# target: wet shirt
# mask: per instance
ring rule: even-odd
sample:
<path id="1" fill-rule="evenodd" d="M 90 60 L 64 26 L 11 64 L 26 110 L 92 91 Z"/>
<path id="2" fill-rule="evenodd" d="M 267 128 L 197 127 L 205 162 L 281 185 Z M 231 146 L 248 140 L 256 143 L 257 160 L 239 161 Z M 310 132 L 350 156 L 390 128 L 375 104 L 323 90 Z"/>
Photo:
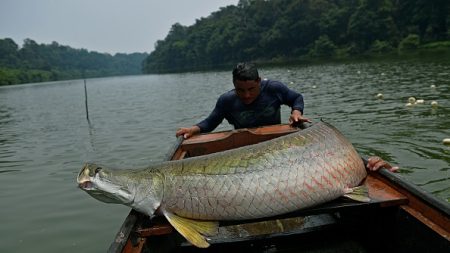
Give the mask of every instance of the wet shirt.
<path id="1" fill-rule="evenodd" d="M 266 80 L 262 80 L 260 84 L 261 85 L 260 94 L 252 103 L 247 105 L 242 102 L 236 94 L 234 89 L 227 92 L 220 96 L 213 111 L 206 119 L 197 124 L 202 133 L 213 131 L 225 118 L 235 129 L 256 127 L 281 123 L 280 108 L 282 104 L 290 106 L 292 110 L 296 109 L 303 113 L 304 106 L 303 97 L 300 93 L 295 92 L 282 83 L 277 81 Z"/>

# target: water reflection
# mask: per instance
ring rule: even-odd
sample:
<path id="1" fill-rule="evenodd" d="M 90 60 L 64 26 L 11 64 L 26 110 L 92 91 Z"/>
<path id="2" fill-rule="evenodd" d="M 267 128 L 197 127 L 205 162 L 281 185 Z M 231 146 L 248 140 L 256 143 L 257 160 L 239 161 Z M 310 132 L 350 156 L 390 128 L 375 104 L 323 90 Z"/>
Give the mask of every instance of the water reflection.
<path id="1" fill-rule="evenodd" d="M 16 169 L 18 170 L 10 169 L 8 170 L 0 170 L 0 173 L 5 173 L 16 172 L 20 172 L 21 170 Z"/>

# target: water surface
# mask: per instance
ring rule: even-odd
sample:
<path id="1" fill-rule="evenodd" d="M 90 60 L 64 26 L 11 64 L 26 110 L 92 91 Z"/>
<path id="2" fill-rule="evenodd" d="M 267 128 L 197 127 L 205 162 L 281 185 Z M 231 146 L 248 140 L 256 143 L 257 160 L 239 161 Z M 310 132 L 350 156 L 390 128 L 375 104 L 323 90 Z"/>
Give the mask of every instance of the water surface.
<path id="1" fill-rule="evenodd" d="M 174 133 L 178 127 L 192 125 L 207 116 L 214 105 L 218 96 L 232 87 L 230 71 L 218 72 L 136 76 L 87 80 L 89 122 L 86 118 L 86 113 L 83 80 L 0 87 L 0 192 L 2 224 L 0 228 L 0 252 L 103 252 L 108 248 L 129 209 L 124 206 L 101 203 L 77 188 L 75 178 L 83 163 L 89 161 L 116 167 L 142 167 L 161 160 L 175 141 Z M 386 61 L 264 68 L 259 71 L 262 77 L 283 81 L 290 87 L 303 93 L 305 98 L 305 114 L 314 121 L 324 119 L 339 128 L 354 144 L 362 156 L 377 155 L 401 167 L 401 175 L 442 199 L 450 201 L 450 147 L 442 144 L 443 138 L 450 138 L 450 63 L 435 61 Z M 426 100 L 424 104 L 406 108 L 407 99 L 412 96 Z M 283 119 L 286 123 L 290 108 L 282 108 Z M 217 130 L 230 129 L 230 125 L 224 122 Z M 433 109 L 429 103 L 435 99 L 440 105 Z M 384 100 L 374 97 L 379 93 L 384 93 Z"/>

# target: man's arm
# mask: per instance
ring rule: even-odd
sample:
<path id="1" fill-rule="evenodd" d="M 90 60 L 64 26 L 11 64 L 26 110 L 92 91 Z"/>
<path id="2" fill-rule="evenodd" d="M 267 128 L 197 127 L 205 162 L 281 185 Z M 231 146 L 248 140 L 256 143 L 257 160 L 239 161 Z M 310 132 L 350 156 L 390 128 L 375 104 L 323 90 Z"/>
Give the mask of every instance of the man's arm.
<path id="1" fill-rule="evenodd" d="M 202 133 L 210 132 L 212 131 L 223 121 L 224 117 L 222 112 L 216 106 L 214 109 L 207 118 L 195 125 L 200 129 L 201 134 Z"/>
<path id="2" fill-rule="evenodd" d="M 304 108 L 304 100 L 302 94 L 299 93 L 291 89 L 284 84 L 280 82 L 276 82 L 275 84 L 281 93 L 282 95 L 282 103 L 287 105 L 291 107 L 293 111 L 296 110 L 300 112 L 303 116 Z"/>
<path id="3" fill-rule="evenodd" d="M 285 85 L 280 82 L 276 84 L 282 95 L 282 103 L 287 105 L 291 107 L 292 111 L 289 120 L 290 124 L 292 124 L 300 122 L 307 122 L 311 123 L 311 121 L 307 118 L 303 116 L 304 104 L 303 95 L 291 89 Z"/>
<path id="4" fill-rule="evenodd" d="M 212 131 L 223 121 L 224 117 L 224 113 L 222 109 L 223 100 L 220 97 L 217 102 L 215 107 L 208 117 L 197 124 L 191 127 L 187 128 L 179 128 L 176 133 L 177 137 L 182 135 L 185 139 L 186 139 L 196 134 L 201 133 L 210 132 Z"/>

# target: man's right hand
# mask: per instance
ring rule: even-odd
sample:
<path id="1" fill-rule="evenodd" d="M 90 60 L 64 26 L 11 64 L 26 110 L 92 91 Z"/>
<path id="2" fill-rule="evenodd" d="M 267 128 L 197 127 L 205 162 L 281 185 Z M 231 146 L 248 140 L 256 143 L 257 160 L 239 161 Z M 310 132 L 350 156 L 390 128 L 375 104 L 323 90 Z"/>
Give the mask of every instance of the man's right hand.
<path id="1" fill-rule="evenodd" d="M 298 110 L 293 110 L 291 113 L 289 120 L 289 124 L 292 125 L 299 124 L 305 122 L 312 123 L 311 120 L 305 117 L 303 117 L 302 113 Z"/>
<path id="2" fill-rule="evenodd" d="M 189 128 L 179 128 L 176 132 L 176 136 L 183 136 L 184 140 L 185 139 L 189 138 L 196 134 L 200 133 L 200 128 L 197 126 L 193 126 Z"/>

